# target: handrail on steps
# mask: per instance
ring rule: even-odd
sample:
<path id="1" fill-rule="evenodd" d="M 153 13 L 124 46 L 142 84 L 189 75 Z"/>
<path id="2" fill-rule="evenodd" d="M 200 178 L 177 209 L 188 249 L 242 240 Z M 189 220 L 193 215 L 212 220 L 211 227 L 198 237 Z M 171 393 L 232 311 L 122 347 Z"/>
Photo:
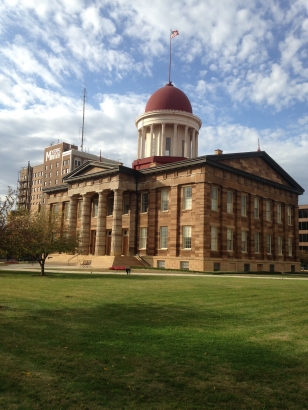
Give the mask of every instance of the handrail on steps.
<path id="1" fill-rule="evenodd" d="M 144 264 L 144 265 L 148 267 L 152 267 L 152 265 L 150 264 L 139 255 L 137 253 L 135 256 L 137 260 L 138 260 Z"/>
<path id="2" fill-rule="evenodd" d="M 68 261 L 68 266 L 69 264 L 69 262 L 74 258 L 79 256 L 79 254 L 77 253 L 71 257 Z"/>

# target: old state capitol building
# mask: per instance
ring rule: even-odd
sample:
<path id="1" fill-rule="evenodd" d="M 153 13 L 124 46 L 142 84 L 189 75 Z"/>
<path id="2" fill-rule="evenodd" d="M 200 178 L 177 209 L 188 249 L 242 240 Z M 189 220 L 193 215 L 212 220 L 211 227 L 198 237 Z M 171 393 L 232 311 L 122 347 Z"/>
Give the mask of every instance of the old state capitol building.
<path id="1" fill-rule="evenodd" d="M 154 267 L 208 271 L 299 271 L 298 198 L 304 191 L 265 151 L 224 154 L 218 149 L 215 154 L 198 157 L 198 136 L 202 121 L 193 113 L 190 101 L 183 92 L 170 83 L 155 92 L 148 101 L 144 113 L 135 120 L 138 133 L 138 155 L 131 168 L 123 166 L 115 161 L 88 159 L 63 177 L 58 185 L 43 187 L 47 206 L 62 213 L 72 231 L 78 232 L 83 255 L 138 255 Z"/>

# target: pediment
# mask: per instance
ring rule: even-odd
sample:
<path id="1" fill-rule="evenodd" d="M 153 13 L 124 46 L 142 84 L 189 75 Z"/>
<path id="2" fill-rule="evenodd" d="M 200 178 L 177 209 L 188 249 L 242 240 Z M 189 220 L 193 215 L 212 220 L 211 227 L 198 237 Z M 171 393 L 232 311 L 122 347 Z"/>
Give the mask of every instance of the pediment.
<path id="1" fill-rule="evenodd" d="M 95 174 L 104 173 L 105 171 L 109 171 L 114 169 L 118 169 L 118 165 L 113 165 L 107 164 L 103 162 L 93 161 L 88 161 L 88 162 L 84 164 L 77 168 L 69 174 L 64 178 L 63 177 L 63 181 L 66 181 L 72 178 L 76 179 L 76 178 L 90 175 Z"/>
<path id="2" fill-rule="evenodd" d="M 277 174 L 273 168 L 269 165 L 261 158 L 240 158 L 238 159 L 227 160 L 219 161 L 222 163 L 232 167 L 246 172 L 251 173 L 260 177 L 280 184 L 285 185 L 290 187 L 290 185 L 281 175 Z"/>
<path id="3" fill-rule="evenodd" d="M 264 179 L 274 183 L 279 184 L 303 193 L 304 189 L 281 167 L 265 152 L 261 151 L 262 152 L 252 152 L 232 154 L 227 154 L 210 156 L 210 160 L 225 166 L 239 170 L 247 174 L 250 174 L 256 177 Z"/>

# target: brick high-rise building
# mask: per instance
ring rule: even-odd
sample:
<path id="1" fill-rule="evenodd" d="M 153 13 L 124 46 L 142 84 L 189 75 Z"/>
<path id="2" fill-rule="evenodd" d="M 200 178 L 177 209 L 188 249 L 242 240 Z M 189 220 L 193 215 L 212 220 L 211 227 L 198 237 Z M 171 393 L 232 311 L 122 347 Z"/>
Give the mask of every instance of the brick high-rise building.
<path id="1" fill-rule="evenodd" d="M 31 167 L 29 162 L 27 167 L 22 168 L 19 172 L 17 194 L 19 207 L 34 210 L 38 210 L 45 202 L 45 196 L 43 192 L 43 188 L 52 187 L 62 185 L 62 178 L 81 165 L 91 160 L 102 160 L 104 163 L 116 165 L 120 164 L 119 162 L 100 157 L 83 151 L 79 151 L 77 146 L 64 142 L 56 144 L 52 144 L 44 149 L 44 154 L 43 163 Z"/>
<path id="2" fill-rule="evenodd" d="M 308 252 L 308 205 L 299 205 L 299 246 L 301 251 L 305 251 Z"/>

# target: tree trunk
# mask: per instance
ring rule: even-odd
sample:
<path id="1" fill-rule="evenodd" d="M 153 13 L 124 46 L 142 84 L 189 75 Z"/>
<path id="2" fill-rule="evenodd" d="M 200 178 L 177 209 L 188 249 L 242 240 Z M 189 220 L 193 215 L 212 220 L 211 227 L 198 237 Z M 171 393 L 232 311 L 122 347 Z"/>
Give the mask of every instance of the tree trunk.
<path id="1" fill-rule="evenodd" d="M 41 260 L 40 262 L 41 272 L 41 276 L 45 276 L 44 269 L 45 265 L 44 267 L 45 263 L 45 260 Z"/>

